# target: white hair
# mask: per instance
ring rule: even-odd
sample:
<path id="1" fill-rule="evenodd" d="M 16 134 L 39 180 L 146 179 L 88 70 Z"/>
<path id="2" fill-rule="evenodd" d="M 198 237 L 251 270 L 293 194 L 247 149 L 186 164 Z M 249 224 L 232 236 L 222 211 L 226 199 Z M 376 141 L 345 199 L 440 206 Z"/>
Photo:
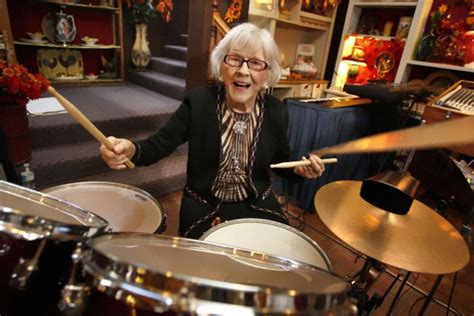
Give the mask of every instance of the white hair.
<path id="1" fill-rule="evenodd" d="M 233 48 L 238 48 L 251 53 L 255 53 L 262 48 L 265 60 L 269 64 L 267 83 L 270 87 L 276 85 L 280 78 L 282 72 L 280 64 L 280 51 L 273 38 L 269 32 L 251 23 L 243 23 L 231 29 L 212 51 L 210 58 L 211 75 L 218 80 L 221 76 L 221 64 L 224 60 L 224 56 Z"/>

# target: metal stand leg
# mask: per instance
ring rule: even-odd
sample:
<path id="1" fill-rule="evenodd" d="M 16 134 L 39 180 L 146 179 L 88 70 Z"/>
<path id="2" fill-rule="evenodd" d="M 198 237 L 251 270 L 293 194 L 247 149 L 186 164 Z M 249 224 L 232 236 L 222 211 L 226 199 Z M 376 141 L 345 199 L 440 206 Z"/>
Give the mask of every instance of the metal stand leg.
<path id="1" fill-rule="evenodd" d="M 472 236 L 471 234 L 472 230 L 471 225 L 474 219 L 474 207 L 472 207 L 470 212 L 467 213 L 464 218 L 463 225 L 461 229 L 461 234 L 464 238 L 468 240 L 468 242 L 472 242 Z"/>
<path id="2" fill-rule="evenodd" d="M 428 295 L 425 300 L 423 305 L 420 311 L 419 316 L 424 315 L 430 303 L 431 302 L 436 291 L 439 286 L 444 275 L 439 275 L 436 280 Z"/>
<path id="3" fill-rule="evenodd" d="M 393 310 L 394 307 L 400 296 L 401 292 L 403 288 L 407 282 L 411 274 L 411 272 L 407 272 L 404 277 L 396 294 L 393 300 L 389 309 L 388 314 L 390 314 Z"/>

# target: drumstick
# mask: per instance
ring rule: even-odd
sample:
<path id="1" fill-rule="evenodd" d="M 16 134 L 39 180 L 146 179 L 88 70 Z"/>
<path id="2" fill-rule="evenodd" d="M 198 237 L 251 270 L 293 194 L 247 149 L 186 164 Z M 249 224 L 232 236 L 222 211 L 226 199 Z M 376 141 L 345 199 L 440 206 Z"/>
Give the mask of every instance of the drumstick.
<path id="1" fill-rule="evenodd" d="M 272 164 L 271 163 L 270 168 L 293 168 L 293 167 L 309 165 L 311 164 L 311 161 L 309 160 L 300 160 L 299 161 L 295 161 L 285 162 L 276 164 Z M 328 158 L 326 159 L 322 159 L 322 162 L 325 164 L 332 164 L 337 162 L 337 158 Z"/>
<path id="2" fill-rule="evenodd" d="M 56 98 L 59 102 L 77 122 L 81 124 L 87 131 L 108 149 L 112 151 L 114 146 L 106 137 L 86 116 L 75 106 L 69 101 L 55 90 L 52 86 L 48 86 L 48 92 Z M 136 166 L 129 160 L 124 163 L 128 168 L 132 169 Z"/>

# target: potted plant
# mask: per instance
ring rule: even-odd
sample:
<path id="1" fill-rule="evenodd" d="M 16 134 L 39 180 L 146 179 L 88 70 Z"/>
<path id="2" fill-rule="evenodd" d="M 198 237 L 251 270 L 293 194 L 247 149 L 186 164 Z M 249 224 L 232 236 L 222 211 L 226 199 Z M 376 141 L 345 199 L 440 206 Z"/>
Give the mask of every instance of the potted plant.
<path id="1" fill-rule="evenodd" d="M 147 39 L 147 32 L 148 24 L 151 19 L 155 18 L 160 14 L 165 22 L 168 23 L 171 21 L 171 13 L 173 9 L 173 0 L 159 0 L 155 6 L 154 0 L 127 0 L 127 4 L 131 11 L 131 21 L 135 24 L 136 34 L 135 41 L 132 50 L 132 62 L 138 68 L 136 69 L 144 70 L 149 63 L 151 55 Z"/>
<path id="2" fill-rule="evenodd" d="M 16 166 L 28 161 L 31 159 L 31 147 L 28 135 L 28 121 L 26 111 L 26 105 L 28 101 L 39 98 L 49 85 L 48 81 L 42 74 L 32 74 L 23 66 L 18 64 L 10 65 L 4 60 L 0 60 L 0 128 L 6 143 L 9 162 Z"/>

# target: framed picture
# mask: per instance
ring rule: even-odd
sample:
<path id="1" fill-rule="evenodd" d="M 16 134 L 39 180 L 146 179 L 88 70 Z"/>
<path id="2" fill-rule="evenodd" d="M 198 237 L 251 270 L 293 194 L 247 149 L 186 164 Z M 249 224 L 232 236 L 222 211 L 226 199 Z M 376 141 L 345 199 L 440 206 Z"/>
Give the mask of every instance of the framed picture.
<path id="1" fill-rule="evenodd" d="M 310 78 L 315 77 L 317 73 L 317 69 L 313 62 L 315 51 L 315 44 L 309 44 L 301 43 L 297 45 L 295 57 L 295 62 L 291 70 L 292 72 L 301 74 L 305 77 Z"/>

